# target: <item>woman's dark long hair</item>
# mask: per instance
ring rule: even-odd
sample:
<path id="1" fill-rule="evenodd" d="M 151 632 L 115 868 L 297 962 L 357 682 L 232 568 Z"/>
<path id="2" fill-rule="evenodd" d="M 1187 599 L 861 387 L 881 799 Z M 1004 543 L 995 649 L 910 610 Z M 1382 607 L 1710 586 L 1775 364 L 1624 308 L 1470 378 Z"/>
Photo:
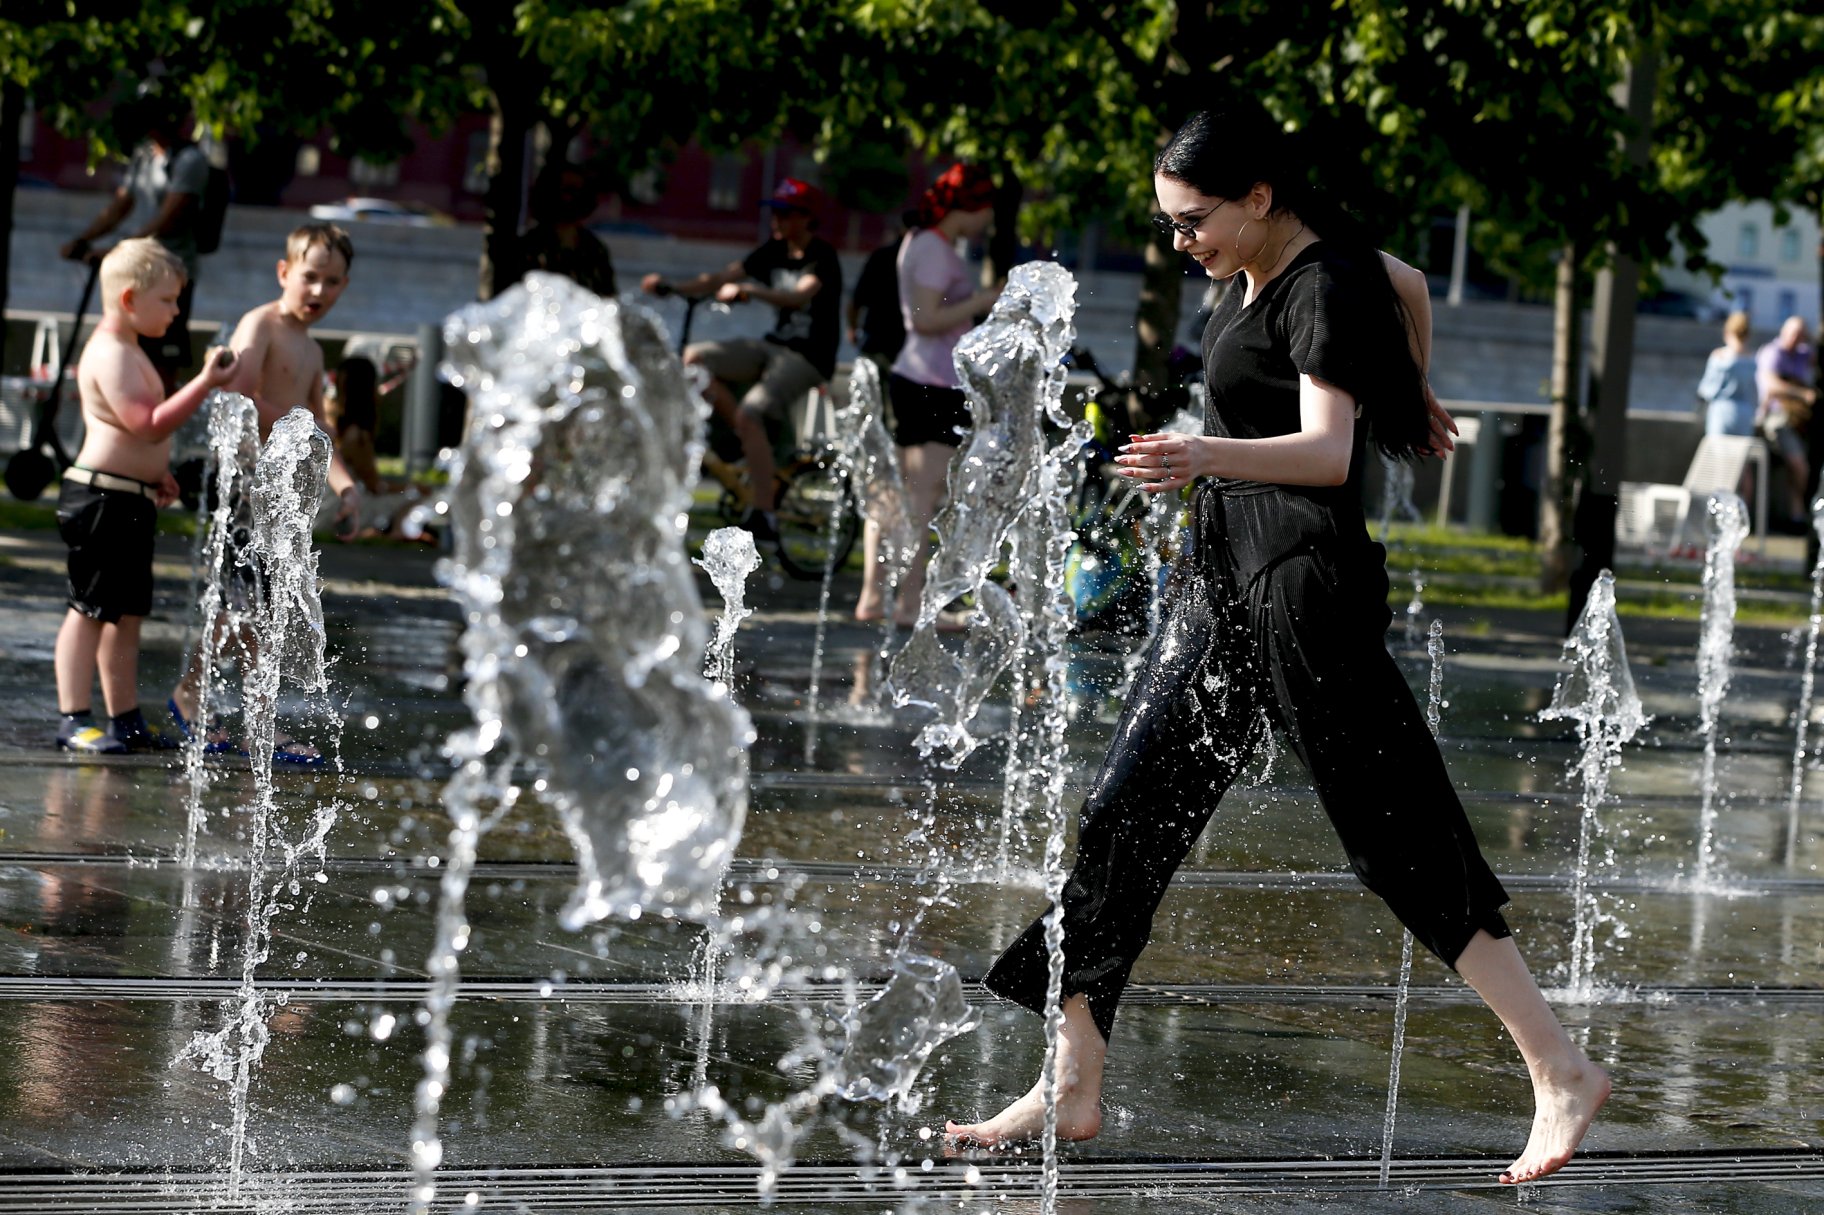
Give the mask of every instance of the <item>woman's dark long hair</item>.
<path id="1" fill-rule="evenodd" d="M 1388 276 L 1375 242 L 1362 224 L 1315 186 L 1309 166 L 1298 155 L 1293 139 L 1261 113 L 1206 111 L 1192 114 L 1155 158 L 1154 173 L 1181 183 L 1204 195 L 1227 200 L 1242 200 L 1257 183 L 1269 183 L 1274 193 L 1270 214 L 1290 212 L 1333 248 L 1342 246 L 1359 262 L 1374 306 L 1349 322 L 1360 327 L 1352 346 L 1363 354 L 1357 383 L 1338 384 L 1356 398 L 1373 443 L 1390 458 L 1413 459 L 1426 452 L 1432 439 L 1424 375 L 1412 351 L 1413 321 Z"/>

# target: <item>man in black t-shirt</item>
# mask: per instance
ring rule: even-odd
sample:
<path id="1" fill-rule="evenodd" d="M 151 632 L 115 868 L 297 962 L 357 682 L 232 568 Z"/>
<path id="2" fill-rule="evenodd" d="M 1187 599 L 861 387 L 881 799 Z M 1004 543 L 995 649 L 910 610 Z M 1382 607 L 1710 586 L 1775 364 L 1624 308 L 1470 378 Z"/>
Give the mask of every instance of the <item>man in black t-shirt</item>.
<path id="1" fill-rule="evenodd" d="M 905 231 L 916 223 L 917 211 L 909 211 L 904 214 L 900 233 L 871 253 L 865 263 L 850 297 L 846 315 L 850 338 L 862 355 L 872 358 L 880 365 L 883 381 L 906 340 L 899 290 L 896 262 Z"/>
<path id="2" fill-rule="evenodd" d="M 834 371 L 840 338 L 841 268 L 834 248 L 815 234 L 822 192 L 800 180 L 786 177 L 763 206 L 771 208 L 773 237 L 740 262 L 676 283 L 651 273 L 642 280 L 643 290 L 658 295 L 712 296 L 725 304 L 758 300 L 776 308 L 775 328 L 763 338 L 698 343 L 685 348 L 684 362 L 703 366 L 713 378 L 706 394 L 715 411 L 732 425 L 741 441 L 752 492 L 752 507 L 741 522 L 762 541 L 776 543 L 778 534 L 774 509 L 774 461 L 765 419 L 785 417 L 790 406 L 827 381 Z"/>
<path id="3" fill-rule="evenodd" d="M 124 177 L 101 212 L 78 236 L 61 247 L 63 257 L 97 264 L 107 248 L 93 249 L 90 243 L 120 229 L 125 237 L 153 237 L 182 261 L 187 276 L 178 300 L 178 316 L 160 338 L 140 337 L 139 344 L 153 364 L 168 395 L 175 390 L 181 373 L 193 363 L 189 326 L 199 258 L 197 229 L 210 172 L 209 156 L 199 147 L 181 136 L 190 119 L 188 103 L 152 88 L 120 110 L 116 118 L 123 135 L 135 145 Z"/>

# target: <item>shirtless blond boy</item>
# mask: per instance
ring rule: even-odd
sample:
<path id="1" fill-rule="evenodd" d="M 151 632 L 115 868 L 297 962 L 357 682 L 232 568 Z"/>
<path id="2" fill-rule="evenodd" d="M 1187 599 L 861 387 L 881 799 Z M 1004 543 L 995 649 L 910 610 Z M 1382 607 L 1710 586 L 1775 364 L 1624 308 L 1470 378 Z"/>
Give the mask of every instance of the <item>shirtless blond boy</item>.
<path id="1" fill-rule="evenodd" d="M 354 253 L 349 235 L 335 224 L 313 223 L 296 228 L 287 238 L 285 257 L 276 264 L 281 297 L 244 315 L 229 341 L 235 355 L 234 373 L 224 389 L 250 397 L 257 409 L 262 441 L 268 437 L 274 424 L 296 407 L 305 407 L 327 433 L 323 387 L 324 361 L 321 349 L 308 330 L 332 309 L 346 286 Z M 168 703 L 174 719 L 186 734 L 196 714 L 202 673 L 200 647 L 192 655 Z M 336 524 L 359 522 L 360 489 L 333 446 L 327 475 L 330 488 L 339 497 Z M 320 764 L 321 756 L 312 746 L 280 741 L 274 754 L 279 763 Z M 212 752 L 228 749 L 227 737 L 212 731 L 206 748 Z M 250 654 L 253 639 L 244 636 L 241 647 Z"/>
<path id="2" fill-rule="evenodd" d="M 152 560 L 157 509 L 178 496 L 169 468 L 170 435 L 199 408 L 208 391 L 229 381 L 234 369 L 226 350 L 212 350 L 197 376 L 166 399 L 157 370 L 139 345 L 139 338 L 161 338 L 177 317 L 185 277 L 182 263 L 153 238 L 121 241 L 100 263 L 104 316 L 83 352 L 77 375 L 86 435 L 75 464 L 63 474 L 58 510 L 59 531 L 68 546 L 69 610 L 58 634 L 54 663 L 61 721 L 56 738 L 57 748 L 96 755 L 163 749 L 177 744 L 149 727 L 138 705 L 137 674 L 140 627 L 152 603 Z M 109 722 L 98 726 L 92 716 L 92 685 L 98 669 Z"/>

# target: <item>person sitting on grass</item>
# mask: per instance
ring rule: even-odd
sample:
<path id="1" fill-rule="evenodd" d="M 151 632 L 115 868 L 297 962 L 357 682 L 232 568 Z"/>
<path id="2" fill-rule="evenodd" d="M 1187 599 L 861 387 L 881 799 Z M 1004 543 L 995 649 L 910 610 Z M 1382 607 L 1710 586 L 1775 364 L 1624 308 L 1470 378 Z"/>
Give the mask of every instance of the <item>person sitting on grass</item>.
<path id="1" fill-rule="evenodd" d="M 225 350 L 212 350 L 200 373 L 167 399 L 157 370 L 139 340 L 161 338 L 176 318 L 186 275 L 181 261 L 152 238 L 132 238 L 118 243 L 100 263 L 104 316 L 83 352 L 77 374 L 86 435 L 74 465 L 63 473 L 57 515 L 59 531 L 68 547 L 69 609 L 56 640 L 54 666 L 61 721 L 56 737 L 57 748 L 92 755 L 175 748 L 177 741 L 155 731 L 142 717 L 137 686 L 140 625 L 152 606 L 152 564 L 157 509 L 176 499 L 178 490 L 169 468 L 170 435 L 197 410 L 210 390 L 229 381 L 233 362 Z M 92 715 L 92 686 L 98 669 L 109 722 L 98 726 Z"/>
<path id="2" fill-rule="evenodd" d="M 246 314 L 237 325 L 230 343 L 235 353 L 235 373 L 224 390 L 248 396 L 257 408 L 261 440 L 268 438 L 275 423 L 294 408 L 305 407 L 326 431 L 323 384 L 324 356 L 308 329 L 328 314 L 345 288 L 354 253 L 348 233 L 330 223 L 309 223 L 297 228 L 287 237 L 285 257 L 276 264 L 281 297 Z M 206 648 L 199 640 L 167 705 L 180 731 L 189 738 L 198 707 Z M 361 490 L 340 456 L 331 452 L 327 481 L 341 502 L 334 520 L 346 539 L 359 523 Z M 316 748 L 293 740 L 276 739 L 274 757 L 277 762 L 310 765 L 322 764 L 323 756 Z M 232 745 L 225 733 L 211 727 L 205 749 L 212 753 L 228 750 Z M 237 652 L 247 661 L 255 651 L 256 639 L 245 629 L 236 640 Z M 245 559 L 230 553 L 233 565 L 244 566 Z"/>

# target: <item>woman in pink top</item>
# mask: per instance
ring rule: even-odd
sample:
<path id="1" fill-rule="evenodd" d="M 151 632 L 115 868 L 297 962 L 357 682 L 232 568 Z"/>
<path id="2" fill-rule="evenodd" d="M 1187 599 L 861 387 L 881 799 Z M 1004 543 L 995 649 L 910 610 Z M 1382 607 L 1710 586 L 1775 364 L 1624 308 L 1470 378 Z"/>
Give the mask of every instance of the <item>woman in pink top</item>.
<path id="1" fill-rule="evenodd" d="M 926 534 L 944 488 L 948 467 L 971 420 L 952 360 L 957 341 L 996 300 L 1000 288 L 976 289 L 967 267 L 955 249 L 958 241 L 979 239 L 990 224 L 993 183 L 984 169 L 957 163 L 933 184 L 920 203 L 917 225 L 904 237 L 896 261 L 900 301 L 907 339 L 889 374 L 888 391 L 895 421 L 894 431 L 915 534 Z M 864 585 L 854 613 L 858 620 L 880 620 L 884 610 L 884 576 L 878 530 L 870 521 L 864 533 Z M 929 552 L 923 545 L 898 590 L 895 621 L 908 627 L 916 620 Z"/>

